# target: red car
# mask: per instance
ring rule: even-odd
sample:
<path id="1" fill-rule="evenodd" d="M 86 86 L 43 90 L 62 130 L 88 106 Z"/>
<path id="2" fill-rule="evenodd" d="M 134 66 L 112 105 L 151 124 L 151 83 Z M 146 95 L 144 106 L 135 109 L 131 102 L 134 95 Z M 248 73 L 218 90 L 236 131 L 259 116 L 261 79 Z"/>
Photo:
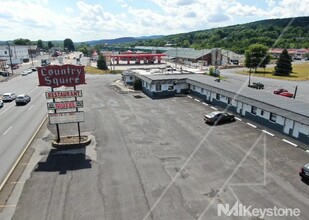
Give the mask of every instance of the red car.
<path id="1" fill-rule="evenodd" d="M 289 92 L 287 90 L 283 89 L 278 89 L 274 91 L 274 94 L 280 94 L 284 92 Z"/>
<path id="2" fill-rule="evenodd" d="M 279 94 L 279 95 L 291 98 L 293 98 L 294 94 L 293 94 L 289 92 L 283 92 Z"/>

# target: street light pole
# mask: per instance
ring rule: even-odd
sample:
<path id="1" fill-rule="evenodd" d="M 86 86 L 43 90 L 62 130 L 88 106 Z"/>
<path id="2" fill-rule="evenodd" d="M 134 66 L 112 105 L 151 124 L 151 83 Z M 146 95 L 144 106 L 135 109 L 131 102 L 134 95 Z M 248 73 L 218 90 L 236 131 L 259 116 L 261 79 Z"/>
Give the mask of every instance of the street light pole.
<path id="1" fill-rule="evenodd" d="M 12 62 L 11 53 L 9 42 L 7 41 L 8 48 L 9 52 L 9 56 L 11 69 L 12 77 L 14 73 L 13 70 Z"/>

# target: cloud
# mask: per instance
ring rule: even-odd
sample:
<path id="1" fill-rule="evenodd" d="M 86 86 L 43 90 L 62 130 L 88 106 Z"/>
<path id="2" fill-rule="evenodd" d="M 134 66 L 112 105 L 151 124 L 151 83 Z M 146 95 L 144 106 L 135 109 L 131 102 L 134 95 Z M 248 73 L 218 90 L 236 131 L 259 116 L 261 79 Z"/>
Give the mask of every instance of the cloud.
<path id="1" fill-rule="evenodd" d="M 213 14 L 215 15 L 211 15 L 208 19 L 209 22 L 219 23 L 220 22 L 228 21 L 230 19 L 227 15 L 223 14 Z"/>

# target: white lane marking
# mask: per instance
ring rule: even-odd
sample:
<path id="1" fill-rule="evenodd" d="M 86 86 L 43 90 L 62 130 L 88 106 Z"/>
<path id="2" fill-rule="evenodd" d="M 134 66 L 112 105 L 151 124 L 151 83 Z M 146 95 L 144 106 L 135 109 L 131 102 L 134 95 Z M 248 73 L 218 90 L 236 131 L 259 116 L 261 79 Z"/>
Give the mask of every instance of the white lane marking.
<path id="1" fill-rule="evenodd" d="M 186 96 L 192 99 L 192 97 L 188 95 Z"/>
<path id="2" fill-rule="evenodd" d="M 12 129 L 12 126 L 11 126 L 2 134 L 5 135 Z"/>
<path id="3" fill-rule="evenodd" d="M 29 110 L 31 110 L 34 106 L 35 105 L 31 105 L 28 109 Z"/>
<path id="4" fill-rule="evenodd" d="M 210 107 L 213 108 L 211 109 L 218 110 L 218 109 L 214 107 Z"/>
<path id="5" fill-rule="evenodd" d="M 14 106 L 12 105 L 10 106 L 6 109 L 0 113 L 0 115 L 4 114 L 7 110 L 8 112 L 8 109 L 12 108 Z"/>
<path id="6" fill-rule="evenodd" d="M 37 87 L 38 89 L 38 86 L 35 86 L 35 87 L 31 89 L 28 93 L 29 94 L 33 92 Z"/>
<path id="7" fill-rule="evenodd" d="M 208 106 L 208 104 L 204 102 L 201 104 Z"/>
<path id="8" fill-rule="evenodd" d="M 275 136 L 275 135 L 265 130 L 263 130 L 261 131 L 273 137 Z"/>
<path id="9" fill-rule="evenodd" d="M 243 120 L 237 117 L 234 118 L 237 120 L 241 121 Z"/>
<path id="10" fill-rule="evenodd" d="M 298 145 L 289 141 L 285 139 L 282 139 L 283 141 L 295 147 L 299 146 Z"/>
<path id="11" fill-rule="evenodd" d="M 256 128 L 258 127 L 250 123 L 247 123 L 248 125 L 254 128 Z"/>
<path id="12" fill-rule="evenodd" d="M 196 99 L 194 99 L 195 101 L 200 102 L 200 100 Z"/>

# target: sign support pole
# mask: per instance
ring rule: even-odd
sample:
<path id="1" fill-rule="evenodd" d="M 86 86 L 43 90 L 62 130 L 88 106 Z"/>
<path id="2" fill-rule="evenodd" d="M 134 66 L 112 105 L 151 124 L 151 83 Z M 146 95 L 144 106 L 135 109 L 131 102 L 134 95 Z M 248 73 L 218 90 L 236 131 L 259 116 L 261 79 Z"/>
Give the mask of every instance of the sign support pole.
<path id="1" fill-rule="evenodd" d="M 57 136 L 57 143 L 61 142 L 60 141 L 60 137 L 59 126 L 60 125 L 56 124 Z M 53 86 L 51 89 L 52 93 L 54 90 Z M 57 111 L 55 108 L 54 113 L 57 113 Z M 55 102 L 55 98 L 53 98 L 53 102 Z"/>
<path id="2" fill-rule="evenodd" d="M 78 128 L 79 140 L 79 144 L 81 141 L 81 135 L 80 128 L 80 124 L 81 123 L 77 122 Z M 76 86 L 74 86 L 74 91 L 76 91 Z M 77 97 L 75 97 L 75 101 L 77 101 Z M 78 108 L 76 108 L 76 111 L 78 111 Z"/>

